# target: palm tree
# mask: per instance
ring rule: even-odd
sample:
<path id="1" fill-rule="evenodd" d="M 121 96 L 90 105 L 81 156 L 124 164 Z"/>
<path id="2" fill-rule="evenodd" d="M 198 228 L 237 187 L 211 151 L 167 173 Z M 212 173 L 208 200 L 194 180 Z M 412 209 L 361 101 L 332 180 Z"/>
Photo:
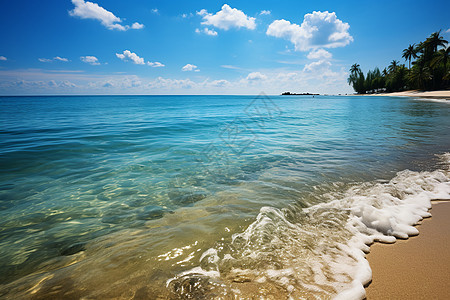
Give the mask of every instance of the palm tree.
<path id="1" fill-rule="evenodd" d="M 427 85 L 427 81 L 428 82 L 432 79 L 431 76 L 429 68 L 424 66 L 418 65 L 416 67 L 412 69 L 412 71 L 409 75 L 410 80 L 417 88 L 421 89 L 425 89 Z"/>
<path id="2" fill-rule="evenodd" d="M 409 69 L 411 69 L 411 59 L 417 58 L 418 57 L 417 54 L 415 44 L 410 44 L 407 48 L 403 50 L 403 54 L 402 57 L 409 61 Z"/>
<path id="3" fill-rule="evenodd" d="M 360 65 L 356 63 L 352 65 L 350 69 L 350 71 L 352 75 L 356 75 L 360 73 L 361 72 Z"/>
<path id="4" fill-rule="evenodd" d="M 399 61 L 393 60 L 389 66 L 388 65 L 388 69 L 389 73 L 392 73 L 396 71 L 399 65 Z"/>
<path id="5" fill-rule="evenodd" d="M 440 46 L 441 46 L 445 47 L 448 42 L 447 40 L 446 40 L 441 36 L 440 35 L 441 30 L 438 31 L 433 33 L 425 40 L 424 45 L 426 48 L 430 49 L 434 52 L 437 52 L 437 48 Z"/>
<path id="6" fill-rule="evenodd" d="M 439 50 L 435 58 L 432 60 L 431 65 L 433 67 L 442 63 L 445 71 L 447 67 L 447 62 L 450 61 L 450 45 L 449 47 Z"/>

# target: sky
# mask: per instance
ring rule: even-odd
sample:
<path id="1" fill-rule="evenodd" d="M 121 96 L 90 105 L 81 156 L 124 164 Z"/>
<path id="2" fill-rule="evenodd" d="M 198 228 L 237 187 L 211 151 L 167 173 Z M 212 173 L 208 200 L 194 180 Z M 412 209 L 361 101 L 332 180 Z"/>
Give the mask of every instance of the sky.
<path id="1" fill-rule="evenodd" d="M 377 67 L 383 70 L 393 59 L 404 62 L 400 54 L 408 45 L 422 41 L 432 33 L 439 30 L 446 39 L 450 40 L 450 1 L 383 0 L 375 1 L 267 1 L 217 1 L 81 0 L 16 0 L 0 2 L 0 95 L 169 94 L 279 94 L 285 91 L 329 94 L 354 93 L 346 81 L 351 64 L 359 63 L 364 72 Z"/>

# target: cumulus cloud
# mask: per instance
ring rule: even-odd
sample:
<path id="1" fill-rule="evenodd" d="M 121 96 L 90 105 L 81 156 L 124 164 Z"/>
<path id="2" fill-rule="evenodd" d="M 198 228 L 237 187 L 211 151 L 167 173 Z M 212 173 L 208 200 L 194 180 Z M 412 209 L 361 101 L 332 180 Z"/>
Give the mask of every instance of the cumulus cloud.
<path id="1" fill-rule="evenodd" d="M 210 83 L 211 86 L 216 87 L 222 87 L 229 86 L 230 84 L 230 82 L 226 80 L 222 80 L 224 79 L 220 80 L 215 80 Z"/>
<path id="2" fill-rule="evenodd" d="M 131 28 L 134 29 L 140 29 L 144 28 L 144 25 L 137 22 L 136 22 L 132 24 Z"/>
<path id="3" fill-rule="evenodd" d="M 111 12 L 107 10 L 95 3 L 87 1 L 81 0 L 72 0 L 72 2 L 75 6 L 74 10 L 69 11 L 69 15 L 74 17 L 78 17 L 82 19 L 94 19 L 100 21 L 102 25 L 111 30 L 115 29 L 121 31 L 125 31 L 131 28 L 134 29 L 141 29 L 145 26 L 136 22 L 132 26 L 119 24 L 123 21 Z"/>
<path id="4" fill-rule="evenodd" d="M 331 63 L 329 61 L 323 60 L 319 60 L 306 65 L 305 64 L 304 71 L 306 72 L 310 72 L 319 73 L 322 71 L 327 70 L 331 67 Z"/>
<path id="5" fill-rule="evenodd" d="M 210 36 L 216 36 L 219 34 L 214 30 L 212 28 L 212 30 L 208 28 L 200 29 L 197 28 L 195 31 L 197 33 L 203 33 Z"/>
<path id="6" fill-rule="evenodd" d="M 262 10 L 260 13 L 260 15 L 270 15 L 271 13 L 271 11 L 269 10 Z"/>
<path id="7" fill-rule="evenodd" d="M 289 40 L 294 44 L 297 51 L 307 51 L 311 49 L 324 48 L 333 48 L 346 46 L 353 41 L 353 38 L 348 31 L 350 27 L 348 23 L 345 23 L 338 19 L 334 12 L 331 13 L 327 11 L 323 12 L 315 11 L 313 13 L 305 15 L 302 24 L 300 25 L 284 20 L 276 20 L 270 24 L 266 32 L 267 35 Z"/>
<path id="8" fill-rule="evenodd" d="M 95 56 L 81 56 L 80 59 L 82 61 L 89 64 L 94 65 L 100 65 L 99 61 L 98 60 Z"/>
<path id="9" fill-rule="evenodd" d="M 153 8 L 152 10 L 151 8 L 151 12 L 155 14 L 159 14 L 159 10 L 157 8 Z"/>
<path id="10" fill-rule="evenodd" d="M 152 67 L 165 67 L 165 65 L 159 62 L 147 62 L 148 65 Z"/>
<path id="11" fill-rule="evenodd" d="M 152 67 L 164 67 L 165 65 L 159 62 L 153 62 L 147 61 L 147 63 L 145 63 L 145 59 L 141 57 L 140 57 L 135 53 L 132 52 L 128 50 L 126 50 L 122 52 L 124 53 L 116 53 L 116 56 L 120 59 L 124 61 L 126 61 L 130 60 L 135 64 L 142 65 L 146 65 L 146 64 Z"/>
<path id="12" fill-rule="evenodd" d="M 8 59 L 4 56 L 0 56 L 0 61 L 5 61 Z"/>
<path id="13" fill-rule="evenodd" d="M 186 65 L 182 67 L 182 71 L 193 71 L 198 72 L 200 71 L 196 65 L 190 64 L 186 64 Z"/>
<path id="14" fill-rule="evenodd" d="M 196 13 L 201 16 L 202 16 L 203 20 L 202 25 L 210 25 L 220 29 L 227 30 L 231 28 L 236 28 L 240 29 L 242 27 L 252 30 L 256 28 L 255 18 L 249 17 L 242 11 L 235 8 L 231 8 L 228 4 L 224 4 L 221 9 L 221 10 L 214 14 L 209 13 L 204 9 Z"/>
<path id="15" fill-rule="evenodd" d="M 317 59 L 331 59 L 332 55 L 331 53 L 323 49 L 314 49 L 316 50 L 312 50 L 307 56 L 307 58 L 312 60 Z"/>
<path id="16" fill-rule="evenodd" d="M 44 58 L 39 58 L 37 59 L 41 62 L 49 62 L 58 61 L 66 62 L 70 61 L 66 58 L 61 57 L 57 56 L 52 59 Z"/>
<path id="17" fill-rule="evenodd" d="M 134 64 L 145 65 L 145 63 L 144 58 L 140 57 L 135 53 L 132 52 L 128 50 L 126 50 L 122 52 L 124 53 L 116 53 L 116 56 L 120 59 L 126 61 L 127 59 L 131 60 Z"/>
<path id="18" fill-rule="evenodd" d="M 267 79 L 267 76 L 259 72 L 252 72 L 251 74 L 250 72 L 246 78 L 247 80 L 254 81 L 263 80 Z"/>

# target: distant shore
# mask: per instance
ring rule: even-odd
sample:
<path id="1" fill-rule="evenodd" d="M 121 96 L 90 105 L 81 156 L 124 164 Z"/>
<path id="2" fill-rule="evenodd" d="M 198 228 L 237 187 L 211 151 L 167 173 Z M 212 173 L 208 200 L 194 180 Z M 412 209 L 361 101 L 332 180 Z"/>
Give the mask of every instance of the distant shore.
<path id="1" fill-rule="evenodd" d="M 371 246 L 371 250 L 367 257 L 373 272 L 373 278 L 371 283 L 366 289 L 367 299 L 446 299 L 450 293 L 450 288 L 448 284 L 448 279 L 450 275 L 450 237 L 448 233 L 450 229 L 450 202 L 433 203 L 432 218 L 424 220 L 418 228 L 421 233 L 416 237 L 412 237 L 407 240 L 399 240 L 394 244 L 383 244 L 377 243 Z"/>
<path id="2" fill-rule="evenodd" d="M 425 91 L 413 90 L 408 90 L 410 91 L 397 92 L 389 93 L 373 94 L 369 94 L 367 95 L 374 96 L 388 96 L 399 97 L 397 96 L 414 97 L 432 99 L 443 99 L 450 100 L 450 90 Z"/>

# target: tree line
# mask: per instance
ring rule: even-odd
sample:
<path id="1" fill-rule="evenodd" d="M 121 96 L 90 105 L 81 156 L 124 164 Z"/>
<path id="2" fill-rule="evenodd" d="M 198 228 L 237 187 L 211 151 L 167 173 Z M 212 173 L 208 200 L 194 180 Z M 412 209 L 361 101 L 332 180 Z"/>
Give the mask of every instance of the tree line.
<path id="1" fill-rule="evenodd" d="M 350 69 L 350 74 L 348 78 L 348 82 L 358 94 L 386 92 L 394 92 L 412 89 L 427 90 L 432 90 L 445 89 L 450 87 L 450 46 L 447 46 L 448 41 L 444 39 L 439 31 L 433 33 L 424 41 L 417 44 L 410 44 L 407 48 L 403 50 L 402 56 L 408 63 L 408 67 L 396 60 L 392 61 L 389 66 L 381 71 L 377 67 L 373 70 L 369 70 L 365 76 L 361 70 L 359 64 L 353 64 Z"/>

